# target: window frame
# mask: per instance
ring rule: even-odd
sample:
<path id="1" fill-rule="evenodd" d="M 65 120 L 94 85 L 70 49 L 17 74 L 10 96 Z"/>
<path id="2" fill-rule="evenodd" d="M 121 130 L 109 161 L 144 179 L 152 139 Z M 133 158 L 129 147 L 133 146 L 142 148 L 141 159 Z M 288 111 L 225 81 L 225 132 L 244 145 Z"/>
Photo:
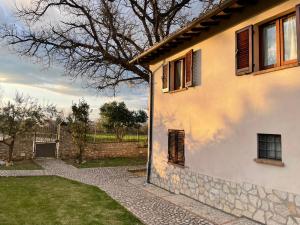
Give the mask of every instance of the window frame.
<path id="1" fill-rule="evenodd" d="M 295 16 L 295 20 L 297 17 L 296 12 L 293 12 L 286 15 L 282 16 L 270 21 L 263 24 L 259 26 L 259 65 L 260 63 L 259 69 L 261 70 L 265 70 L 278 67 L 283 66 L 294 64 L 298 62 L 298 56 L 294 59 L 286 61 L 284 59 L 284 40 L 283 21 L 286 19 L 290 17 Z M 266 66 L 264 64 L 264 48 L 263 33 L 263 29 L 267 26 L 275 23 L 276 31 L 276 64 L 274 64 Z M 297 30 L 297 24 L 296 26 L 296 30 Z M 297 33 L 297 31 L 296 34 L 298 37 Z"/>
<path id="2" fill-rule="evenodd" d="M 185 165 L 185 131 L 183 130 L 169 129 L 168 132 L 168 163 L 174 164 L 177 165 L 184 167 Z M 179 155 L 178 146 L 179 141 L 178 138 L 178 134 L 182 132 L 183 134 L 183 157 L 182 161 L 179 161 L 178 156 Z M 170 157 L 170 135 L 171 133 L 175 133 L 175 154 L 173 161 Z"/>
<path id="3" fill-rule="evenodd" d="M 282 162 L 282 135 L 280 134 L 276 134 L 262 133 L 258 133 L 257 136 L 257 159 L 260 160 L 270 160 L 275 161 Z M 260 141 L 260 136 L 262 136 L 262 135 L 266 136 L 267 139 L 269 136 L 273 136 L 275 139 L 274 144 L 276 145 L 276 141 L 276 137 L 279 137 L 280 139 L 280 158 L 278 157 L 276 149 L 276 146 L 274 151 L 275 153 L 275 157 L 271 157 L 265 156 L 267 157 L 262 157 L 261 154 L 260 143 L 263 141 Z M 267 141 L 265 141 L 265 143 L 270 143 Z M 269 150 L 264 150 L 267 151 Z"/>
<path id="4" fill-rule="evenodd" d="M 172 61 L 174 64 L 174 74 L 171 74 L 173 80 L 173 84 L 174 83 L 171 91 L 177 91 L 182 89 L 186 86 L 184 85 L 185 81 L 185 57 L 181 57 L 177 59 Z M 175 89 L 176 85 L 176 74 L 177 70 L 176 69 L 176 65 L 179 61 L 181 65 L 180 83 L 180 84 L 178 89 Z"/>
<path id="5" fill-rule="evenodd" d="M 163 71 L 161 72 L 163 73 L 162 76 L 162 92 L 167 93 L 165 92 L 169 92 L 170 86 L 170 75 L 169 77 L 170 69 L 170 64 L 168 61 L 168 63 L 163 65 L 162 68 Z M 166 87 L 164 87 L 164 79 L 166 79 Z M 165 70 L 166 67 L 166 72 Z M 167 74 L 164 74 L 165 73 Z"/>
<path id="6" fill-rule="evenodd" d="M 280 33 L 280 40 L 281 54 L 281 59 L 282 65 L 286 65 L 293 64 L 297 62 L 298 62 L 297 56 L 296 59 L 288 60 L 284 60 L 284 29 L 283 22 L 284 20 L 294 16 L 296 21 L 297 21 L 296 13 L 297 12 L 294 12 L 282 17 L 281 16 L 280 23 L 281 30 Z M 298 38 L 297 35 L 297 22 L 296 23 L 296 39 Z"/>

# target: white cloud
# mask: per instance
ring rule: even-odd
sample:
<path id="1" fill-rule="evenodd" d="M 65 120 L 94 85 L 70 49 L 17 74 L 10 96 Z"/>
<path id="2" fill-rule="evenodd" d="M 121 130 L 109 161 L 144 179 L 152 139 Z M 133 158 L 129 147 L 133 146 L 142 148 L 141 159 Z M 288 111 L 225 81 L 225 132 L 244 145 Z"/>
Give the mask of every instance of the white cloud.
<path id="1" fill-rule="evenodd" d="M 147 87 L 135 88 L 122 87 L 116 97 L 109 97 L 104 95 L 104 93 L 98 93 L 93 89 L 88 89 L 84 88 L 85 84 L 84 80 L 79 79 L 73 81 L 66 77 L 62 76 L 63 72 L 63 68 L 57 67 L 53 67 L 48 70 L 43 70 L 42 66 L 35 64 L 29 59 L 22 59 L 16 55 L 10 53 L 6 47 L 2 46 L 0 49 L 0 96 L 2 88 L 2 97 L 5 99 L 12 99 L 17 91 L 37 98 L 42 103 L 54 103 L 58 108 L 62 109 L 67 113 L 69 113 L 72 102 L 78 102 L 79 99 L 83 97 L 90 105 L 93 110 L 91 118 L 95 120 L 98 116 L 100 106 L 106 102 L 115 100 L 118 101 L 124 101 L 130 109 L 147 109 Z M 0 0 L 0 23 L 5 22 L 14 23 L 15 19 L 11 15 L 10 10 L 14 7 L 15 3 L 29 6 L 32 0 Z M 57 11 L 51 11 L 50 17 L 57 19 L 60 13 Z"/>

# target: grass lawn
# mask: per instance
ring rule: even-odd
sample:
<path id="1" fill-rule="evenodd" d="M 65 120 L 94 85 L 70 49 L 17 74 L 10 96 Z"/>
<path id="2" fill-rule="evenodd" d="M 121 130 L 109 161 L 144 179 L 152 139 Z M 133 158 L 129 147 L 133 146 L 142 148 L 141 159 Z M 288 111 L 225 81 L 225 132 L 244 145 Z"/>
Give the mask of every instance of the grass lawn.
<path id="1" fill-rule="evenodd" d="M 43 168 L 35 163 L 34 161 L 30 160 L 25 160 L 21 161 L 17 161 L 13 163 L 15 164 L 12 166 L 7 167 L 5 166 L 0 166 L 0 170 L 42 170 Z"/>
<path id="2" fill-rule="evenodd" d="M 95 139 L 96 142 L 104 141 L 105 142 L 117 142 L 117 139 L 115 135 L 113 134 L 89 134 L 88 137 L 90 141 L 93 141 Z M 142 142 L 147 142 L 147 135 L 139 135 L 139 137 L 136 136 L 138 135 L 125 135 L 123 139 L 124 142 L 128 141 L 137 142 L 137 141 Z"/>
<path id="3" fill-rule="evenodd" d="M 7 178 L 0 178 L 0 224 L 3 225 L 129 225 L 142 224 L 140 221 L 124 208 L 111 198 L 104 192 L 95 187 L 57 177 L 20 177 L 14 178 L 11 177 Z"/>
<path id="4" fill-rule="evenodd" d="M 73 165 L 78 168 L 86 168 L 105 167 L 112 167 L 125 166 L 129 166 L 146 165 L 147 160 L 146 158 L 136 157 L 134 158 L 105 158 L 97 160 L 89 160 L 85 163 L 80 165 L 75 163 L 73 159 L 73 161 L 66 161 L 69 163 Z"/>

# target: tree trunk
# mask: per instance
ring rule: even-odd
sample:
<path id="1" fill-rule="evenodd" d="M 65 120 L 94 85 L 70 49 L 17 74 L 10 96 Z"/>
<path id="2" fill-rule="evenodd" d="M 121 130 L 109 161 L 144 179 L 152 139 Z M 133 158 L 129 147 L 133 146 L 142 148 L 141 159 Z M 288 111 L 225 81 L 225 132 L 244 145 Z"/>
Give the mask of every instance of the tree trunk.
<path id="1" fill-rule="evenodd" d="M 83 155 L 84 149 L 81 145 L 79 148 L 78 162 L 80 164 L 82 164 L 83 160 Z"/>
<path id="2" fill-rule="evenodd" d="M 8 159 L 8 163 L 11 163 L 13 161 L 13 157 L 14 143 L 14 139 L 9 146 L 9 152 Z"/>

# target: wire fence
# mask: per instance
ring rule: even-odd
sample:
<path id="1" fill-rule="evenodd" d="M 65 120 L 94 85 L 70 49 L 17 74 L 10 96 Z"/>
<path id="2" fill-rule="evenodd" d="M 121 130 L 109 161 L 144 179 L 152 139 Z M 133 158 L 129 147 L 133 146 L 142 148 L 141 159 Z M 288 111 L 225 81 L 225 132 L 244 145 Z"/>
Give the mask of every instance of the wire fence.
<path id="1" fill-rule="evenodd" d="M 96 127 L 91 126 L 88 133 L 88 143 L 108 143 L 113 142 L 111 143 L 126 142 L 136 142 L 142 146 L 147 146 L 148 142 L 148 134 L 147 127 L 143 127 L 138 129 L 136 128 L 126 128 L 124 129 L 122 137 L 118 138 L 114 131 L 101 128 L 100 129 Z M 49 141 L 53 142 L 58 140 L 59 136 L 58 134 L 60 128 L 56 126 L 47 126 L 43 127 L 36 127 L 32 132 L 28 132 L 22 135 L 23 139 L 33 140 L 37 142 L 42 142 Z M 68 133 L 70 132 L 67 127 L 62 127 Z M 0 134 L 0 141 L 3 141 L 4 136 Z"/>
<path id="2" fill-rule="evenodd" d="M 114 131 L 110 130 L 99 129 L 95 128 L 91 128 L 89 133 L 88 134 L 88 142 L 91 143 L 113 142 L 137 142 L 141 144 L 147 145 L 148 141 L 148 137 L 147 130 L 145 129 L 139 129 L 129 128 L 124 130 L 122 138 L 118 138 Z"/>

